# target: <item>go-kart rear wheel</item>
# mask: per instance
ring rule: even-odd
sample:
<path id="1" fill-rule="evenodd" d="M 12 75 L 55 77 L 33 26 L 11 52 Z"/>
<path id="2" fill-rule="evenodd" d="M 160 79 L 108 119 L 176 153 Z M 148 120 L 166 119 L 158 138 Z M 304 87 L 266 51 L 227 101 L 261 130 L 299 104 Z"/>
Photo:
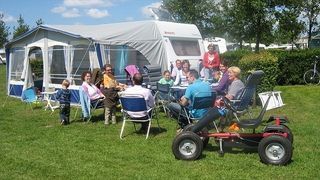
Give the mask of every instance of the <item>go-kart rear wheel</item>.
<path id="1" fill-rule="evenodd" d="M 279 165 L 285 165 L 291 160 L 292 156 L 292 145 L 290 141 L 288 139 L 281 136 L 275 135 L 271 135 L 261 140 L 258 147 L 258 151 L 261 161 L 266 164 Z"/>
<path id="2" fill-rule="evenodd" d="M 285 125 L 282 125 L 284 128 L 283 132 L 288 134 L 287 140 L 288 139 L 291 143 L 292 145 L 293 143 L 293 141 L 294 139 L 292 131 L 289 129 L 290 128 Z"/>
<path id="3" fill-rule="evenodd" d="M 187 132 L 183 132 L 176 136 L 172 144 L 172 151 L 175 157 L 175 158 L 183 160 L 196 160 L 202 153 L 203 147 L 203 143 L 199 136 L 196 134 L 190 131 L 185 131 Z"/>
<path id="4" fill-rule="evenodd" d="M 201 141 L 202 139 L 203 144 L 203 148 L 206 148 L 207 144 L 208 146 L 209 141 L 209 137 L 202 137 L 200 136 Z M 190 131 L 191 131 L 191 130 L 195 124 L 193 124 L 191 123 L 184 127 L 183 132 Z M 208 133 L 208 130 L 205 128 L 200 131 L 203 133 Z"/>

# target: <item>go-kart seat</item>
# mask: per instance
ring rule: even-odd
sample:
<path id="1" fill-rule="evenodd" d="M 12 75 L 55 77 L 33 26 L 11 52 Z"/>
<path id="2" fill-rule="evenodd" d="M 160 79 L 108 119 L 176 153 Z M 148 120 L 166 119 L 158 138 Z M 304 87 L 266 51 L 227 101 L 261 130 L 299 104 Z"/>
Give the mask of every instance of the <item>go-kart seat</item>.
<path id="1" fill-rule="evenodd" d="M 270 93 L 268 98 L 264 106 L 261 110 L 260 114 L 259 115 L 256 119 L 248 119 L 242 120 L 238 122 L 237 121 L 237 125 L 241 128 L 247 128 L 254 129 L 258 127 L 261 123 L 263 119 L 263 117 L 265 113 L 270 99 L 272 95 L 271 93 Z"/>

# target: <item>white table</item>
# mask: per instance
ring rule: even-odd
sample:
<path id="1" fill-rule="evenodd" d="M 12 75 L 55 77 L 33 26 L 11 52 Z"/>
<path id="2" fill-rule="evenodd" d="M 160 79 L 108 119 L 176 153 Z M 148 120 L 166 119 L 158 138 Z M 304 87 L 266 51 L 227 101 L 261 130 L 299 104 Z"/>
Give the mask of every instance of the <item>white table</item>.
<path id="1" fill-rule="evenodd" d="M 57 91 L 49 91 L 41 92 L 41 93 L 43 96 L 44 101 L 48 102 L 47 103 L 45 107 L 45 110 L 49 109 L 53 112 L 55 109 L 59 107 L 60 106 L 53 106 L 51 103 L 52 99 L 53 101 L 52 97 L 54 97 L 54 95 L 59 91 L 55 90 Z"/>

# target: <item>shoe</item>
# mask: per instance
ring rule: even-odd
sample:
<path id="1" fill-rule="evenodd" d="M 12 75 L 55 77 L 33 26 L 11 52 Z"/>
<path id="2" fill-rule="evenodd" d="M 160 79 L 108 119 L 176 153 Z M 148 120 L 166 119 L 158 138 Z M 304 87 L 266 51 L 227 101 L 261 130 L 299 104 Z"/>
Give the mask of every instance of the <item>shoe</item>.
<path id="1" fill-rule="evenodd" d="M 105 126 L 109 125 L 109 120 L 105 120 L 104 123 L 104 125 L 107 125 Z"/>
<path id="2" fill-rule="evenodd" d="M 182 128 L 178 128 L 180 129 L 177 129 L 176 133 L 179 134 L 184 130 Z"/>
<path id="3" fill-rule="evenodd" d="M 238 123 L 233 123 L 228 129 L 231 131 L 239 131 L 240 129 L 237 124 Z"/>
<path id="4" fill-rule="evenodd" d="M 63 121 L 62 119 L 61 124 L 61 125 L 65 125 L 66 124 L 64 119 Z"/>

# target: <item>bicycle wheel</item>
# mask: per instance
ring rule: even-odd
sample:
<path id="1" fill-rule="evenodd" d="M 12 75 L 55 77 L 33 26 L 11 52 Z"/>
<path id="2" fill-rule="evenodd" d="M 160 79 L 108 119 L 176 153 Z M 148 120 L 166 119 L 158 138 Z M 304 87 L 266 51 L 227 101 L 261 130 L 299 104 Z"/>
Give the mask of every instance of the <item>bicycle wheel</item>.
<path id="1" fill-rule="evenodd" d="M 304 82 L 307 84 L 311 84 L 309 85 L 313 84 L 316 85 L 320 83 L 320 76 L 318 72 L 314 72 L 311 68 L 310 70 L 306 71 L 303 78 L 304 78 Z"/>

